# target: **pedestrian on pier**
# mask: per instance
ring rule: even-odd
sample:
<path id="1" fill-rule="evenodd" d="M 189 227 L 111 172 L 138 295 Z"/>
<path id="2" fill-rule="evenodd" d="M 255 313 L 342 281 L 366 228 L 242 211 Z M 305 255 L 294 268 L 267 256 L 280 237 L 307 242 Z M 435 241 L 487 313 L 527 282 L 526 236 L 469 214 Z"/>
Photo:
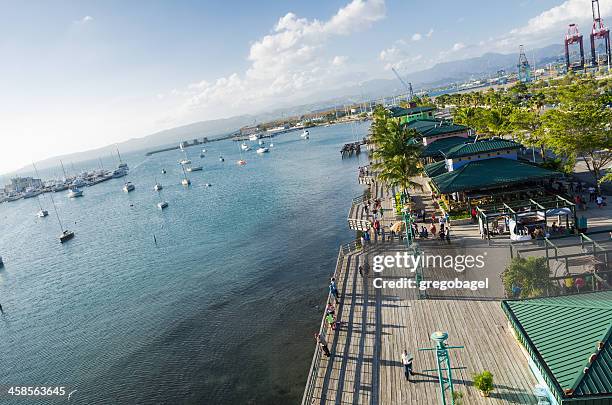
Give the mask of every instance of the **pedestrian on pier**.
<path id="1" fill-rule="evenodd" d="M 379 211 L 381 219 L 384 217 L 384 210 L 382 206 L 380 206 L 379 209 Z"/>
<path id="2" fill-rule="evenodd" d="M 330 357 L 330 353 L 327 342 L 323 336 L 319 333 L 315 333 L 315 339 L 324 353 L 326 357 Z"/>
<path id="3" fill-rule="evenodd" d="M 430 227 L 430 233 L 431 233 L 433 238 L 435 239 L 437 231 L 436 227 L 434 223 L 432 223 L 432 225 Z"/>
<path id="4" fill-rule="evenodd" d="M 340 297 L 339 292 L 337 288 L 335 279 L 336 278 L 332 277 L 329 285 L 329 289 L 331 294 L 335 299 L 337 304 L 338 302 L 339 304 L 339 299 Z"/>
<path id="5" fill-rule="evenodd" d="M 326 308 L 326 314 L 333 314 L 331 315 L 335 316 L 335 306 L 330 302 L 328 302 L 328 304 Z"/>
<path id="6" fill-rule="evenodd" d="M 413 370 L 413 358 L 412 354 L 408 353 L 405 349 L 401 356 L 404 367 L 404 369 L 405 377 L 407 381 L 410 381 L 410 375 L 414 375 Z"/>
<path id="7" fill-rule="evenodd" d="M 382 240 L 384 243 L 385 239 L 385 233 L 386 235 L 385 228 L 383 227 L 381 227 L 381 234 Z"/>

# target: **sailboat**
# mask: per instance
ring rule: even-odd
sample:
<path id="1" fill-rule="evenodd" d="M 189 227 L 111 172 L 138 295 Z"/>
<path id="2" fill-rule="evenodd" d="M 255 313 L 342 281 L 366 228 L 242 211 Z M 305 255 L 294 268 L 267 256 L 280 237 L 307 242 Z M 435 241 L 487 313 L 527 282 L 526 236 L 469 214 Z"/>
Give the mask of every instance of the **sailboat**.
<path id="1" fill-rule="evenodd" d="M 160 183 L 155 180 L 154 190 L 157 191 L 159 191 L 163 189 L 163 187 Z"/>
<path id="2" fill-rule="evenodd" d="M 158 192 L 158 196 L 160 201 L 161 202 L 157 203 L 157 207 L 161 210 L 162 210 L 168 207 L 168 205 L 169 205 L 167 201 L 162 200 L 161 195 L 162 194 Z M 161 188 L 155 190 L 157 190 L 157 191 L 161 190 Z"/>
<path id="3" fill-rule="evenodd" d="M 41 218 L 47 217 L 48 215 L 48 211 L 43 208 L 41 202 L 40 203 L 40 198 L 37 198 L 39 205 L 40 209 L 37 213 L 37 216 Z"/>
<path id="4" fill-rule="evenodd" d="M 304 129 L 301 135 L 299 136 L 304 139 L 309 139 L 309 131 L 305 129 Z"/>
<path id="5" fill-rule="evenodd" d="M 184 177 L 181 181 L 181 184 L 184 186 L 189 186 L 191 183 L 186 174 L 185 169 L 183 165 L 181 165 L 182 170 L 184 175 Z"/>
<path id="6" fill-rule="evenodd" d="M 38 196 L 37 195 L 37 199 L 40 209 L 37 213 L 37 216 L 41 218 L 47 217 L 48 215 L 48 211 L 44 209 L 40 200 L 40 197 Z M 40 178 L 40 176 L 34 163 L 34 161 L 32 164 L 36 174 L 37 178 L 41 179 Z"/>
<path id="7" fill-rule="evenodd" d="M 123 162 L 121 156 L 119 152 L 118 146 L 116 144 L 116 149 L 119 160 L 120 164 L 119 162 L 118 168 L 120 169 L 129 170 L 127 163 Z"/>
<path id="8" fill-rule="evenodd" d="M 64 228 L 61 221 L 55 204 L 52 195 L 50 195 L 50 196 L 58 222 L 62 232 L 59 237 L 61 243 L 65 243 L 67 241 L 71 239 L 75 236 L 74 232 Z"/>

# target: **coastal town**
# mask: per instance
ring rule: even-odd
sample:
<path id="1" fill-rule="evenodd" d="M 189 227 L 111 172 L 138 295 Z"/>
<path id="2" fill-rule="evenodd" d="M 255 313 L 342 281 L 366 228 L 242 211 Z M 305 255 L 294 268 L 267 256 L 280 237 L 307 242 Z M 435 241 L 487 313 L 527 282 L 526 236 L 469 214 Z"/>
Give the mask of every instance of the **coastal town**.
<path id="1" fill-rule="evenodd" d="M 612 404 L 612 208 L 609 203 L 612 159 L 612 79 L 607 69 L 586 73 L 570 67 L 565 75 L 536 81 L 528 77 L 500 88 L 430 97 L 415 97 L 395 105 L 377 105 L 366 144 L 370 164 L 360 167 L 355 179 L 365 190 L 349 204 L 347 226 L 356 232 L 356 240 L 340 247 L 316 341 L 302 404 L 346 403 L 401 404 Z M 483 266 L 460 268 L 416 260 L 420 258 L 481 258 Z M 412 269 L 398 264 L 402 255 L 412 258 Z"/>

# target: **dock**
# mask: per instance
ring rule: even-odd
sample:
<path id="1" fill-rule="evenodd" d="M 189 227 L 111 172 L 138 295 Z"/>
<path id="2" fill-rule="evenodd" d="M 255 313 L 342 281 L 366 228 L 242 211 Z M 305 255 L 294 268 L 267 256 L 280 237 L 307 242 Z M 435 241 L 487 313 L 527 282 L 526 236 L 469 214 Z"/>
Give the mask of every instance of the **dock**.
<path id="1" fill-rule="evenodd" d="M 453 373 L 454 389 L 463 393 L 463 404 L 537 404 L 532 392 L 536 381 L 527 365 L 527 361 L 512 334 L 498 301 L 478 299 L 468 300 L 436 299 L 418 299 L 416 290 L 406 289 L 372 288 L 372 280 L 379 275 L 371 273 L 364 277 L 360 276 L 357 266 L 370 262 L 375 254 L 391 254 L 406 248 L 400 243 L 374 245 L 340 254 L 336 274 L 342 298 L 336 313 L 341 326 L 335 331 L 323 327 L 332 355 L 329 359 L 321 355 L 317 347 L 302 404 L 416 404 L 429 405 L 439 403 L 440 392 L 436 371 L 437 364 L 434 352 L 417 349 L 434 347 L 430 337 L 432 332 L 440 330 L 449 333 L 448 345 L 463 345 L 464 349 L 450 351 Z M 495 390 L 489 398 L 482 397 L 473 386 L 472 375 L 488 369 L 493 375 Z M 413 383 L 405 380 L 401 358 L 404 348 L 414 355 L 414 370 Z M 386 279 L 407 276 L 397 269 L 382 273 Z"/>
<path id="2" fill-rule="evenodd" d="M 340 151 L 342 158 L 349 157 L 354 156 L 352 155 L 358 156 L 361 152 L 361 145 L 365 145 L 365 141 L 361 140 L 362 141 L 358 141 L 344 144 Z"/>

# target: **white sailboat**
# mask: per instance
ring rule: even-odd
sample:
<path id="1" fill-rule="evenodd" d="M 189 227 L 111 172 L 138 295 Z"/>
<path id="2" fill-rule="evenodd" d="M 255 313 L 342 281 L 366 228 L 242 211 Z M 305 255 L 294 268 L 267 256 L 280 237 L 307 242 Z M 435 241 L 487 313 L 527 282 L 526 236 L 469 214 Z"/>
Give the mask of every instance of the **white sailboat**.
<path id="1" fill-rule="evenodd" d="M 242 152 L 243 151 L 249 151 L 250 149 L 249 145 L 247 145 L 247 144 L 243 142 L 240 147 L 241 147 Z"/>
<path id="2" fill-rule="evenodd" d="M 309 139 L 309 131 L 305 129 L 304 129 L 301 135 L 299 136 L 304 139 Z"/>
<path id="3" fill-rule="evenodd" d="M 60 226 L 61 232 L 59 239 L 61 243 L 65 243 L 67 241 L 71 239 L 75 236 L 74 232 L 64 228 L 62 223 L 53 198 L 51 194 L 50 197 L 55 211 L 59 226 Z"/>
<path id="4" fill-rule="evenodd" d="M 183 165 L 181 165 L 181 166 L 183 173 L 184 176 L 182 180 L 181 179 L 181 184 L 184 186 L 189 186 L 191 183 L 189 179 L 186 174 L 185 169 Z"/>

